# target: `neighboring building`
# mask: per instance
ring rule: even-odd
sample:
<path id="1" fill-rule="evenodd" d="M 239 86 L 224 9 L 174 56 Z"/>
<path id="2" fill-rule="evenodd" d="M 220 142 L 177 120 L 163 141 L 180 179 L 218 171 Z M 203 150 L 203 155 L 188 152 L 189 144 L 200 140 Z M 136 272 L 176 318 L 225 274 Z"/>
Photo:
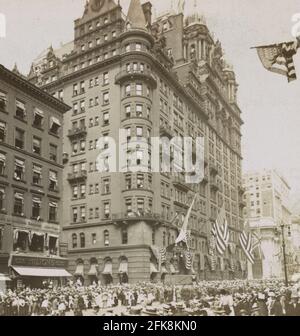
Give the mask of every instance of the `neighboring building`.
<path id="1" fill-rule="evenodd" d="M 59 257 L 59 236 L 61 227 L 62 209 L 61 199 L 62 171 L 62 134 L 63 114 L 71 108 L 43 91 L 13 72 L 0 65 L 0 273 L 6 275 L 1 278 L 9 276 L 20 284 L 40 285 L 43 278 L 53 278 L 66 275 L 67 260 Z"/>
<path id="2" fill-rule="evenodd" d="M 161 279 L 167 271 L 173 273 L 180 268 L 177 255 L 168 253 L 166 263 L 159 269 L 159 250 L 174 243 L 195 192 L 199 195 L 190 218 L 191 246 L 194 256 L 194 270 L 201 279 L 241 278 L 246 276 L 246 262 L 238 243 L 239 233 L 243 230 L 241 164 L 241 113 L 236 100 L 237 86 L 234 73 L 225 63 L 220 42 L 214 41 L 207 27 L 196 14 L 185 19 L 182 13 L 171 12 L 152 22 L 152 5 L 148 2 L 142 6 L 139 0 L 132 0 L 126 19 L 122 13 L 122 8 L 111 0 L 100 2 L 91 0 L 86 6 L 83 17 L 75 21 L 74 50 L 61 58 L 61 52 L 51 49 L 33 65 L 29 76 L 32 81 L 74 108 L 64 115 L 64 168 L 63 240 L 68 243 L 68 256 L 70 260 L 70 270 L 76 277 L 83 277 L 90 282 L 99 278 L 105 283 L 120 281 L 136 282 Z M 95 147 L 99 137 L 111 137 L 119 141 L 119 129 L 125 129 L 128 140 L 134 137 L 179 136 L 205 137 L 205 178 L 201 184 L 187 185 L 182 174 L 138 173 L 98 173 L 96 167 L 96 161 L 100 151 Z M 217 270 L 210 262 L 208 250 L 211 227 L 216 218 L 218 209 L 225 204 L 227 218 L 230 226 L 230 252 L 217 260 Z M 147 154 L 137 149 L 136 165 L 140 166 Z M 178 221 L 171 221 L 177 215 Z M 105 140 L 104 149 L 108 146 Z"/>
<path id="3" fill-rule="evenodd" d="M 290 187 L 284 178 L 274 170 L 265 170 L 261 172 L 248 173 L 243 176 L 243 185 L 245 189 L 244 200 L 246 204 L 244 215 L 248 223 L 249 228 L 258 235 L 261 240 L 261 251 L 257 251 L 255 264 L 248 273 L 250 277 L 257 278 L 270 278 L 283 277 L 284 273 L 282 248 L 282 231 L 281 226 L 283 222 L 285 226 L 284 231 L 286 246 L 287 261 L 290 273 L 292 273 L 293 253 L 291 241 L 291 215 L 289 201 Z"/>

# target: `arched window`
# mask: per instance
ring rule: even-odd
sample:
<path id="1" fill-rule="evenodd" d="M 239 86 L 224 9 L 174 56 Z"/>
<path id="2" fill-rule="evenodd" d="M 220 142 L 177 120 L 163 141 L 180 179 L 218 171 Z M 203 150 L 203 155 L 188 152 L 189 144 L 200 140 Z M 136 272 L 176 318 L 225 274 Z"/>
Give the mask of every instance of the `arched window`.
<path id="1" fill-rule="evenodd" d="M 105 246 L 109 246 L 110 245 L 109 236 L 109 232 L 110 231 L 106 230 L 104 232 L 104 244 Z"/>
<path id="2" fill-rule="evenodd" d="M 122 231 L 122 243 L 123 245 L 128 244 L 128 232 L 126 228 L 123 228 Z"/>
<path id="3" fill-rule="evenodd" d="M 82 233 L 80 235 L 80 247 L 83 248 L 85 247 L 85 235 L 86 234 Z"/>
<path id="4" fill-rule="evenodd" d="M 77 234 L 74 233 L 72 236 L 72 246 L 73 248 L 77 248 L 77 243 L 78 245 L 77 240 Z"/>

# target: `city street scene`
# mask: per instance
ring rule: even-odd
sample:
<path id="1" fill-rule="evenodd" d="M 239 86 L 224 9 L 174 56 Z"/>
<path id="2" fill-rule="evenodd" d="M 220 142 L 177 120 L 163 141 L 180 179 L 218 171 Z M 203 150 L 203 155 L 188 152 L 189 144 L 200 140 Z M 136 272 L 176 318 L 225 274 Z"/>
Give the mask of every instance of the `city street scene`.
<path id="1" fill-rule="evenodd" d="M 300 80 L 296 77 L 300 64 L 300 1 L 242 0 L 38 0 L 0 0 L 0 316 L 145 316 L 149 317 L 174 316 L 300 316 Z"/>

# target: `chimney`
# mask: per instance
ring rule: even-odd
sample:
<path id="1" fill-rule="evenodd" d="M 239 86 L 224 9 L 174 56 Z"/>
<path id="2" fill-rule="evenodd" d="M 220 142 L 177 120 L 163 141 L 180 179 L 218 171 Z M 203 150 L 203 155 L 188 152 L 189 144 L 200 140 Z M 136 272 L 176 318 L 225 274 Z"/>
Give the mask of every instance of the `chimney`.
<path id="1" fill-rule="evenodd" d="M 146 19 L 147 25 L 148 27 L 152 25 L 152 6 L 151 2 L 147 1 L 149 2 L 144 3 L 142 6 L 143 11 Z"/>

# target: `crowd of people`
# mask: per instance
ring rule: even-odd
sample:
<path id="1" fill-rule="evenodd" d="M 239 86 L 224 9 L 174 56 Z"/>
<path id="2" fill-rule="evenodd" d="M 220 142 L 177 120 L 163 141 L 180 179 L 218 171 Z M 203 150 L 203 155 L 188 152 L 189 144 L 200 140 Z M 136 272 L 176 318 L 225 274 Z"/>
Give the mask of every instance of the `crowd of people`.
<path id="1" fill-rule="evenodd" d="M 22 288 L 14 290 L 8 290 L 4 293 L 0 292 L 0 316 L 81 316 L 85 315 L 104 316 L 243 316 L 300 316 L 300 283 L 286 288 L 281 281 L 247 281 L 238 280 L 230 281 L 200 282 L 191 286 L 177 286 L 143 283 L 132 285 L 128 284 L 104 286 L 95 283 L 91 286 L 85 287 L 78 283 L 70 282 L 67 286 L 54 288 L 51 286 L 41 289 Z"/>

